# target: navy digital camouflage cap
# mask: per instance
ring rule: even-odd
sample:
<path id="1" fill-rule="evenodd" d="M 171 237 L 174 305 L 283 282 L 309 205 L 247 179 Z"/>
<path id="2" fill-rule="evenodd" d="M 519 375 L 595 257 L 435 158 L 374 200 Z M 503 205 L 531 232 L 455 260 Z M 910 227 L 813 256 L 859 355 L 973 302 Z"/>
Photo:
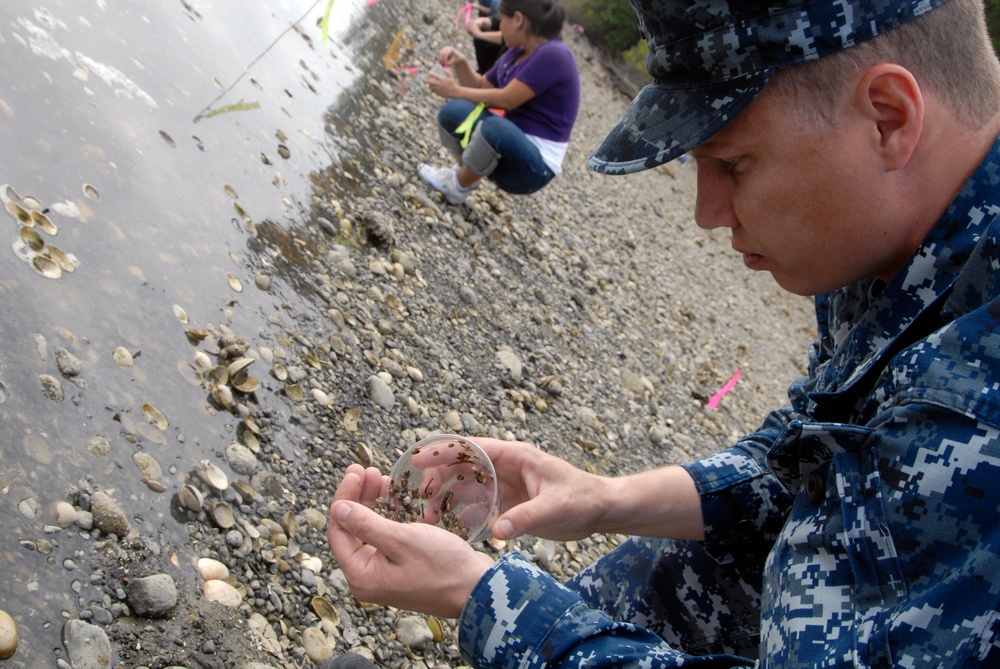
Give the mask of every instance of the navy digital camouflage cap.
<path id="1" fill-rule="evenodd" d="M 727 125 L 758 95 L 778 68 L 835 53 L 884 33 L 942 4 L 946 0 L 791 0 L 766 2 L 755 0 L 630 0 L 649 49 L 646 65 L 655 82 L 643 88 L 599 148 L 590 157 L 587 164 L 596 171 L 611 174 L 633 173 L 663 164 L 696 147 Z"/>

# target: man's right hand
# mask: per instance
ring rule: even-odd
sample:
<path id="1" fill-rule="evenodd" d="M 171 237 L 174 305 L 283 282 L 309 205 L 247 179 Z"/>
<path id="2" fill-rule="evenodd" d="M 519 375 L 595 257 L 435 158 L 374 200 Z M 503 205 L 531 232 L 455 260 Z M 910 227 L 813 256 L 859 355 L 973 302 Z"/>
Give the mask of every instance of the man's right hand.
<path id="1" fill-rule="evenodd" d="M 494 537 L 507 540 L 525 534 L 556 540 L 577 540 L 599 532 L 699 540 L 705 538 L 700 496 L 692 478 L 683 467 L 672 465 L 622 477 L 607 477 L 590 474 L 527 443 L 503 441 L 476 437 L 475 441 L 482 446 L 492 460 L 497 473 L 504 510 L 492 527 Z"/>
<path id="2" fill-rule="evenodd" d="M 542 451 L 531 444 L 476 437 L 475 441 L 487 452 L 496 469 L 504 510 L 493 527 L 493 535 L 499 539 L 510 539 L 528 533 L 539 537 L 557 540 L 581 539 L 599 530 L 600 521 L 605 512 L 604 503 L 609 487 L 607 478 L 590 474 L 577 468 L 565 461 Z"/>

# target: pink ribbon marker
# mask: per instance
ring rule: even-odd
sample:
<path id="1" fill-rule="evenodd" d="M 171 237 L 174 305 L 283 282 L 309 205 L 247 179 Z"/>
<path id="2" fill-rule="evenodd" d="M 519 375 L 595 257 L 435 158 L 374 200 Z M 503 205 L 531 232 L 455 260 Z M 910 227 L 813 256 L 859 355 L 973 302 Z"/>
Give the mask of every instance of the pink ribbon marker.
<path id="1" fill-rule="evenodd" d="M 419 71 L 419 67 L 411 66 L 405 68 L 408 73 L 412 75 L 418 73 Z"/>
<path id="2" fill-rule="evenodd" d="M 741 369 L 737 369 L 735 373 L 709 400 L 707 404 L 709 409 L 715 409 L 718 405 L 724 395 L 731 391 L 736 384 L 741 374 Z"/>
<path id="3" fill-rule="evenodd" d="M 370 7 L 377 3 L 379 1 L 377 0 L 367 0 L 366 6 L 369 7 Z"/>
<path id="4" fill-rule="evenodd" d="M 456 15 L 455 23 L 458 23 L 464 13 L 465 16 L 465 23 L 469 23 L 472 19 L 473 4 L 465 4 L 460 10 L 457 16 Z"/>

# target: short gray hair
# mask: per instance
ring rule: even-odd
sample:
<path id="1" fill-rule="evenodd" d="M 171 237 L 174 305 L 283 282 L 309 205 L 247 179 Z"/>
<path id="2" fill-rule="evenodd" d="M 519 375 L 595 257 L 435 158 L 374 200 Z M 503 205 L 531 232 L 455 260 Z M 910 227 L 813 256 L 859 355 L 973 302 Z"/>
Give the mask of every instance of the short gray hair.
<path id="1" fill-rule="evenodd" d="M 831 114 L 837 96 L 857 73 L 881 62 L 893 62 L 909 70 L 925 90 L 933 93 L 954 111 L 958 121 L 970 128 L 980 128 L 1000 110 L 1000 67 L 987 30 L 982 0 L 950 0 L 939 7 L 893 30 L 843 51 L 812 61 L 790 66 L 775 72 L 764 93 L 781 95 L 792 101 L 801 122 L 834 121 Z"/>

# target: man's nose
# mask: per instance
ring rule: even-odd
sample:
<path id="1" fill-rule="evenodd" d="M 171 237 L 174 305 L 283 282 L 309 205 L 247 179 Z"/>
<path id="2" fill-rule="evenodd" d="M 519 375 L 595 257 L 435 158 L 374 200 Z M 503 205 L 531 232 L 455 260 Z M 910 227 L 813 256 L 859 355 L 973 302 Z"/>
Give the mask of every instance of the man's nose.
<path id="1" fill-rule="evenodd" d="M 738 225 L 738 220 L 735 214 L 732 197 L 732 183 L 728 175 L 721 175 L 710 169 L 699 167 L 697 173 L 697 189 L 695 211 L 695 221 L 698 226 L 704 229 L 711 229 L 723 227 L 733 228 Z"/>

